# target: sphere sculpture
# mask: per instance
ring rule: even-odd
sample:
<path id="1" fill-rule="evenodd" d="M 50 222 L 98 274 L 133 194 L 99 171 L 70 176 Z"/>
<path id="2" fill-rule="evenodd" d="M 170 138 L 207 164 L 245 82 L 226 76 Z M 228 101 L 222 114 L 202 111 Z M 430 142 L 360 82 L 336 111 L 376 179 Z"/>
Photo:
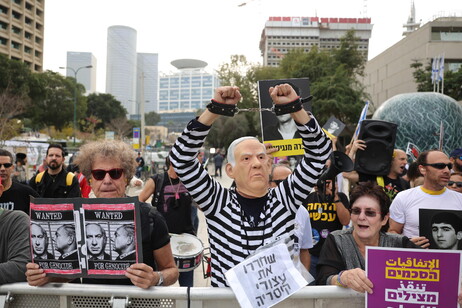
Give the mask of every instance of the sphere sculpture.
<path id="1" fill-rule="evenodd" d="M 443 151 L 448 155 L 453 149 L 462 147 L 462 107 L 457 101 L 450 97 L 439 93 L 431 92 L 418 92 L 397 95 L 389 99 L 380 106 L 374 114 L 372 119 L 386 121 L 398 124 L 395 148 L 406 150 L 409 141 L 414 144 L 422 151 L 439 148 L 440 136 L 440 129 L 441 123 L 443 128 Z"/>

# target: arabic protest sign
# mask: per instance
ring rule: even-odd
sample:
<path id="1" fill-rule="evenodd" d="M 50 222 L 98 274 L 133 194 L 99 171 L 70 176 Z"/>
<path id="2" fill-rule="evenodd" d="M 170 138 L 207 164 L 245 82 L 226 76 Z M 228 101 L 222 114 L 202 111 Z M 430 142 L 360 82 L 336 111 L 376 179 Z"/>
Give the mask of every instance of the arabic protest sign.
<path id="1" fill-rule="evenodd" d="M 462 255 L 456 251 L 414 249 L 371 247 L 366 247 L 366 269 L 367 275 L 374 285 L 373 294 L 366 294 L 366 307 L 405 308 L 428 308 L 457 307 L 457 299 L 462 271 L 461 270 Z"/>
<path id="2" fill-rule="evenodd" d="M 295 267 L 291 259 L 286 245 L 282 243 L 266 249 L 248 258 L 224 274 L 242 308 L 243 307 L 261 308 L 270 307 L 280 302 L 303 287 L 307 285 L 307 282 Z"/>
<path id="3" fill-rule="evenodd" d="M 135 196 L 131 198 L 113 198 L 109 199 L 97 198 L 90 199 L 80 198 L 63 199 L 39 198 L 32 199 L 30 206 L 31 244 L 32 261 L 38 264 L 48 276 L 60 277 L 125 278 L 125 271 L 132 264 L 142 262 L 141 229 L 139 225 L 140 217 L 138 200 Z"/>
<path id="4" fill-rule="evenodd" d="M 261 113 L 261 123 L 263 139 L 265 143 L 271 143 L 274 147 L 278 147 L 278 151 L 271 154 L 275 157 L 298 155 L 303 155 L 304 153 L 301 136 L 298 133 L 295 123 L 290 114 L 288 114 L 277 116 L 271 111 L 263 110 Z M 300 78 L 296 79 L 264 80 L 258 81 L 258 91 L 260 108 L 273 108 L 273 103 L 269 93 L 269 88 L 282 83 L 288 83 L 292 85 L 302 99 L 304 98 L 308 98 L 310 94 L 308 78 Z M 311 111 L 311 106 L 308 99 L 307 102 L 303 104 L 303 108 L 308 111 Z"/>

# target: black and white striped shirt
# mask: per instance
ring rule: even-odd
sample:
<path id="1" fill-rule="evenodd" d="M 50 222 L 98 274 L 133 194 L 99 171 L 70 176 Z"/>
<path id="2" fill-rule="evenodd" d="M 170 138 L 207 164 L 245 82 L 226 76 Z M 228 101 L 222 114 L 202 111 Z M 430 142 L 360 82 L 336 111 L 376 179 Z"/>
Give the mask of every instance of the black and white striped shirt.
<path id="1" fill-rule="evenodd" d="M 267 203 L 264 207 L 258 225 L 252 227 L 244 217 L 240 204 L 238 203 L 235 188 L 228 189 L 223 187 L 209 175 L 196 158 L 198 152 L 204 142 L 210 128 L 195 120 L 191 121 L 176 142 L 171 152 L 170 158 L 176 172 L 187 189 L 203 211 L 207 220 L 211 259 L 212 274 L 211 283 L 213 287 L 223 287 L 228 286 L 224 273 L 241 262 L 261 245 L 269 243 L 281 237 L 290 236 L 291 240 L 289 246 L 293 245 L 295 218 L 298 207 L 302 206 L 312 188 L 316 183 L 319 175 L 331 151 L 331 143 L 319 126 L 313 118 L 307 125 L 297 125 L 305 150 L 305 155 L 292 174 L 276 188 L 269 190 Z"/>

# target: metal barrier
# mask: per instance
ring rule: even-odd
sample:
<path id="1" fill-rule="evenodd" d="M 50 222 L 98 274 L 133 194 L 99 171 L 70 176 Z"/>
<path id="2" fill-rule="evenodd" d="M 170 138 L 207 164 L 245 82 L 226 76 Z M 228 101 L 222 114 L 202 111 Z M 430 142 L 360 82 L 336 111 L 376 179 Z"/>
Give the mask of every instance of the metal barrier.
<path id="1" fill-rule="evenodd" d="M 177 287 L 154 287 L 148 290 L 144 290 L 133 286 L 76 284 L 61 284 L 53 283 L 43 287 L 32 287 L 24 283 L 16 283 L 0 286 L 0 308 L 27 308 L 31 307 L 44 308 L 86 308 L 95 307 L 133 308 L 137 307 L 182 308 L 234 308 L 239 306 L 235 296 L 230 288 L 197 287 L 193 288 Z M 364 307 L 364 295 L 351 290 L 333 286 L 309 286 L 302 289 L 274 307 L 307 308 L 349 308 Z"/>

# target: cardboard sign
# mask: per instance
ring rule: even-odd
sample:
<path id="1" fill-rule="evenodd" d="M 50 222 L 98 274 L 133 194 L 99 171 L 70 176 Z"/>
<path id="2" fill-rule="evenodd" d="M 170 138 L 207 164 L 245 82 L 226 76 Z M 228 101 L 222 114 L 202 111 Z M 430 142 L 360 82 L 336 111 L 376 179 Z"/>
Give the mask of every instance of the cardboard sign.
<path id="1" fill-rule="evenodd" d="M 456 251 L 393 248 L 375 247 L 366 247 L 366 271 L 368 277 L 374 285 L 373 294 L 366 294 L 366 307 L 405 308 L 414 308 L 429 307 L 434 308 L 457 307 L 457 299 L 461 282 L 461 269 L 462 255 Z"/>
<path id="2" fill-rule="evenodd" d="M 270 307 L 280 302 L 303 287 L 307 285 L 307 282 L 295 267 L 286 245 L 282 243 L 266 249 L 248 258 L 225 273 L 228 282 L 236 296 L 239 302 L 241 307 L 250 307 L 255 308 Z"/>

